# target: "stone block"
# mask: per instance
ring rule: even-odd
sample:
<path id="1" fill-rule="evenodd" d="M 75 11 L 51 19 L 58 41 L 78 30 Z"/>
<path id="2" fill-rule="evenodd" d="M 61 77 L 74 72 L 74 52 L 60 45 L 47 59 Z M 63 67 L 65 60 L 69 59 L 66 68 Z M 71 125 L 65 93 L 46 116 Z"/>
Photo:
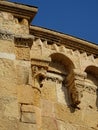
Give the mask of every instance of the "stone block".
<path id="1" fill-rule="evenodd" d="M 66 130 L 65 127 L 65 122 L 58 120 L 57 121 L 58 130 Z"/>
<path id="2" fill-rule="evenodd" d="M 40 91 L 38 89 L 31 87 L 33 86 L 27 85 L 21 85 L 23 86 L 18 86 L 17 88 L 18 92 L 17 90 L 18 98 L 19 103 L 26 104 L 32 104 L 36 106 L 40 106 Z"/>
<path id="3" fill-rule="evenodd" d="M 66 121 L 67 110 L 66 106 L 58 103 L 57 102 L 54 106 L 55 115 L 58 120 Z"/>
<path id="4" fill-rule="evenodd" d="M 4 101 L 3 104 L 4 109 L 3 112 L 4 116 L 12 120 L 13 120 L 15 117 L 18 121 L 20 117 L 19 112 L 18 103 L 16 98 L 14 97 L 10 97 L 9 99 L 6 97 L 7 98 L 4 104 Z M 0 103 L 1 103 L 1 102 L 0 101 Z"/>
<path id="5" fill-rule="evenodd" d="M 68 98 L 68 91 L 66 87 L 64 85 L 63 87 L 61 83 L 57 83 L 56 85 L 57 95 L 57 100 L 58 102 L 66 105 L 66 107 L 69 103 Z"/>
<path id="6" fill-rule="evenodd" d="M 55 119 L 54 118 L 46 117 L 42 117 L 42 130 L 58 130 L 57 123 Z"/>
<path id="7" fill-rule="evenodd" d="M 21 107 L 21 111 L 24 112 L 30 112 L 35 113 L 36 119 L 37 119 L 36 122 L 38 128 L 42 127 L 41 126 L 41 112 L 40 108 L 37 107 L 32 105 L 22 105 Z"/>
<path id="8" fill-rule="evenodd" d="M 0 52 L 9 53 L 7 54 L 13 53 L 14 55 L 14 48 L 15 50 L 14 45 L 14 40 L 13 42 L 11 41 L 10 41 L 6 40 L 8 41 L 4 40 L 0 40 Z"/>
<path id="9" fill-rule="evenodd" d="M 34 100 L 33 98 L 34 104 L 35 106 L 40 107 L 40 103 L 41 105 L 40 101 L 41 97 L 41 93 L 37 88 L 33 88 L 33 92 Z"/>
<path id="10" fill-rule="evenodd" d="M 11 78 L 12 82 L 10 81 L 8 82 L 9 84 L 13 82 L 14 78 L 16 78 L 15 75 L 16 69 L 15 71 L 14 61 L 7 59 L 0 59 L 0 80 L 3 79 L 4 80 L 9 79 L 10 80 Z M 12 81 L 12 79 L 13 79 L 13 80 Z"/>
<path id="11" fill-rule="evenodd" d="M 18 92 L 17 90 L 18 98 L 18 102 L 20 103 L 33 104 L 34 103 L 33 100 L 34 99 L 33 94 L 33 90 L 31 86 L 27 85 L 22 85 L 24 86 L 18 86 L 17 88 Z"/>
<path id="12" fill-rule="evenodd" d="M 29 76 L 29 66 L 27 65 L 28 66 L 16 65 L 17 73 L 17 80 L 19 85 L 24 84 L 28 84 Z"/>
<path id="13" fill-rule="evenodd" d="M 64 122 L 59 120 L 57 120 L 58 130 L 94 130 L 92 129 L 97 130 L 97 129 L 92 127 L 92 128 L 82 124 L 83 125 L 77 125 L 76 123 L 74 124 L 68 122 Z"/>
<path id="14" fill-rule="evenodd" d="M 42 90 L 41 88 L 42 99 L 45 99 L 50 101 L 55 102 L 57 101 L 56 88 L 56 83 L 55 82 L 51 82 L 51 79 L 50 81 L 46 81 L 43 85 Z"/>
<path id="15" fill-rule="evenodd" d="M 98 112 L 93 110 L 94 109 L 84 109 L 86 110 L 82 110 L 82 120 L 86 126 L 91 127 L 96 127 L 98 123 L 98 118 L 97 114 Z"/>
<path id="16" fill-rule="evenodd" d="M 79 124 L 83 125 L 84 123 L 82 119 L 82 115 L 81 111 L 77 110 L 75 111 L 71 111 L 73 110 L 67 107 L 66 106 L 66 105 L 58 103 L 55 103 L 54 106 L 54 111 L 56 119 L 59 120 L 66 122 L 68 122 L 75 123 L 79 125 Z"/>
<path id="17" fill-rule="evenodd" d="M 34 110 L 35 107 L 32 105 L 25 105 L 25 104 L 21 106 L 21 111 L 24 112 L 35 112 L 35 108 Z"/>
<path id="18" fill-rule="evenodd" d="M 54 117 L 54 104 L 51 102 L 47 100 L 42 99 L 41 102 L 41 104 L 42 116 L 53 117 Z"/>
<path id="19" fill-rule="evenodd" d="M 36 124 L 23 123 L 21 123 L 23 122 L 19 123 L 19 129 L 17 130 L 38 130 Z"/>
<path id="20" fill-rule="evenodd" d="M 12 130 L 18 130 L 19 129 L 18 124 L 18 120 L 14 118 L 13 120 L 12 118 L 12 120 L 8 118 L 3 116 L 2 118 L 0 114 L 0 130 L 9 130 L 7 129 Z"/>
<path id="21" fill-rule="evenodd" d="M 30 51 L 29 53 L 30 49 L 28 47 L 24 48 L 26 47 L 16 47 L 15 49 L 16 57 L 17 59 L 22 60 L 30 60 Z"/>
<path id="22" fill-rule="evenodd" d="M 29 123 L 36 124 L 36 118 L 35 113 L 26 112 L 22 112 L 22 114 L 21 121 L 25 123 Z"/>

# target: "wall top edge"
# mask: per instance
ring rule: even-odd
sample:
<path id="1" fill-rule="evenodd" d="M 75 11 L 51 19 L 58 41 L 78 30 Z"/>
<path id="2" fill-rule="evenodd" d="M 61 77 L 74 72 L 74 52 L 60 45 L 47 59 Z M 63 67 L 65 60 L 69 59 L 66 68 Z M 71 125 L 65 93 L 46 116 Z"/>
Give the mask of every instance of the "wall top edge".
<path id="1" fill-rule="evenodd" d="M 79 50 L 81 52 L 88 52 L 86 53 L 90 55 L 91 54 L 92 54 L 96 57 L 98 57 L 98 45 L 91 42 L 90 42 L 77 38 L 76 37 L 65 34 L 51 30 L 41 27 L 35 26 L 30 26 L 30 34 L 42 39 L 44 39 L 51 42 L 57 43 L 61 45 L 63 44 L 64 46 L 70 49 L 77 50 Z"/>
<path id="2" fill-rule="evenodd" d="M 8 12 L 13 14 L 15 17 L 24 18 L 28 19 L 30 22 L 32 21 L 38 10 L 38 8 L 33 6 L 25 5 L 18 3 L 20 4 L 6 1 L 0 1 L 0 11 Z"/>

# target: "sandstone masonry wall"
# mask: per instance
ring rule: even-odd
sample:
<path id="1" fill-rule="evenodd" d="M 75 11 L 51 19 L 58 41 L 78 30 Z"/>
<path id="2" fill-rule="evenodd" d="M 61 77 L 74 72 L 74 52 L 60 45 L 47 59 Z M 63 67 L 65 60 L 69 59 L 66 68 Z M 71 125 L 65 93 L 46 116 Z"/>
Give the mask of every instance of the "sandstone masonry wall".
<path id="1" fill-rule="evenodd" d="M 0 1 L 0 130 L 39 130 L 98 130 L 98 46 L 93 44 L 86 41 L 81 40 L 74 37 L 56 32 L 46 29 L 34 26 L 30 26 L 30 23 L 36 13 L 36 8 L 4 1 Z"/>

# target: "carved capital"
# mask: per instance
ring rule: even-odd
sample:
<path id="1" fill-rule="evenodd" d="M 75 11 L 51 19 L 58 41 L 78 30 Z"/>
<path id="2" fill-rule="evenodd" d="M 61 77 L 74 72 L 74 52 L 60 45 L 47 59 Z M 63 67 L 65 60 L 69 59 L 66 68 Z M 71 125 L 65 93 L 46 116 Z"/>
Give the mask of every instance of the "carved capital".
<path id="1" fill-rule="evenodd" d="M 35 78 L 36 77 L 42 76 L 43 78 L 46 77 L 46 72 L 47 72 L 44 67 L 32 66 L 33 77 Z"/>
<path id="2" fill-rule="evenodd" d="M 34 81 L 34 86 L 36 83 L 38 86 L 37 87 L 43 87 L 43 83 L 46 77 L 47 70 L 44 67 L 39 67 L 39 66 L 32 66 L 32 76 Z M 35 87 L 36 87 L 36 86 Z"/>
<path id="3" fill-rule="evenodd" d="M 75 79 L 79 79 L 77 78 L 81 79 L 85 79 L 87 76 L 86 72 L 82 72 L 79 70 L 74 69 L 73 72 L 73 73 L 75 77 Z"/>
<path id="4" fill-rule="evenodd" d="M 65 77 L 58 74 L 50 73 L 52 72 L 47 72 L 47 76 L 46 79 L 49 80 L 50 80 L 57 83 L 62 83 L 63 82 Z"/>
<path id="5" fill-rule="evenodd" d="M 97 89 L 95 85 L 85 85 L 85 89 L 84 87 L 85 91 L 86 91 L 91 94 L 94 94 L 94 96 L 97 91 Z"/>

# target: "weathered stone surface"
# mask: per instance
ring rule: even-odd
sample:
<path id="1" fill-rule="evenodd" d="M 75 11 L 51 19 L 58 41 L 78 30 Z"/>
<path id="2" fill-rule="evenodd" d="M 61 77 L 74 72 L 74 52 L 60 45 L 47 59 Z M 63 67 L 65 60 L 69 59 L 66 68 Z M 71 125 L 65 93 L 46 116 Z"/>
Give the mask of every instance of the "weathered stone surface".
<path id="1" fill-rule="evenodd" d="M 44 116 L 49 117 L 54 117 L 55 113 L 54 115 L 54 103 L 51 102 L 47 100 L 42 99 L 41 102 L 41 111 L 42 109 L 41 113 L 43 113 L 40 115 Z"/>
<path id="2" fill-rule="evenodd" d="M 22 112 L 21 114 L 22 118 L 21 116 L 21 121 L 25 123 L 29 123 L 36 124 L 36 120 L 35 113 L 26 112 Z"/>
<path id="3" fill-rule="evenodd" d="M 40 108 L 37 107 L 33 105 L 25 105 L 25 104 L 21 106 L 21 111 L 24 112 L 30 112 L 28 113 L 32 112 L 30 113 L 35 113 L 35 115 L 37 127 L 39 130 L 41 127 L 41 112 Z"/>
<path id="4" fill-rule="evenodd" d="M 14 54 L 14 48 L 15 50 L 14 45 L 14 43 L 12 41 L 0 40 L 0 52 L 2 52 L 10 54 L 10 53 Z"/>
<path id="5" fill-rule="evenodd" d="M 29 104 L 33 104 L 34 103 L 33 99 L 34 100 L 33 94 L 33 90 L 31 86 L 27 85 L 22 85 L 24 86 L 17 86 L 17 90 L 18 98 L 19 103 Z"/>
<path id="6" fill-rule="evenodd" d="M 60 120 L 64 122 L 68 122 L 75 123 L 80 125 L 81 123 L 83 126 L 84 122 L 82 119 L 82 115 L 81 111 L 78 110 L 74 111 L 75 110 L 71 108 L 70 110 L 67 106 L 66 108 L 66 105 L 58 103 L 57 103 L 55 104 L 54 105 L 54 110 L 56 119 Z"/>
<path id="7" fill-rule="evenodd" d="M 17 88 L 18 92 L 17 90 L 18 98 L 19 103 L 26 104 L 32 104 L 36 106 L 40 106 L 40 91 L 38 89 L 31 87 L 33 86 L 28 85 L 24 85 L 22 86 L 18 86 Z"/>
<path id="8" fill-rule="evenodd" d="M 19 130 L 37 130 L 36 124 L 32 124 L 24 123 L 19 123 Z"/>
<path id="9" fill-rule="evenodd" d="M 42 117 L 42 130 L 58 130 L 57 123 L 55 119 L 54 118 L 46 117 Z"/>
<path id="10" fill-rule="evenodd" d="M 21 106 L 21 111 L 24 112 L 36 112 L 34 110 L 34 106 L 32 105 L 25 105 L 25 104 Z"/>
<path id="11" fill-rule="evenodd" d="M 11 98 L 6 100 L 8 101 L 4 104 L 4 103 L 3 101 L 4 107 L 4 108 L 3 112 L 4 116 L 10 119 L 11 120 L 13 120 L 15 117 L 18 121 L 20 117 L 19 112 L 18 104 L 16 98 L 15 100 L 13 96 L 11 100 Z M 7 104 L 7 102 L 8 102 L 8 103 Z"/>
<path id="12" fill-rule="evenodd" d="M 16 59 L 23 60 L 30 60 L 30 49 L 26 47 L 15 47 Z"/>
<path id="13" fill-rule="evenodd" d="M 55 102 L 57 100 L 56 91 L 56 83 L 52 81 L 51 82 L 51 78 L 48 82 L 47 80 L 43 85 L 42 90 L 41 88 L 42 95 L 42 99 L 46 99 L 47 101 L 47 99 L 53 102 Z"/>
<path id="14" fill-rule="evenodd" d="M 58 130 L 77 130 L 77 128 L 78 127 L 74 126 L 74 124 L 63 122 L 59 120 L 60 121 L 57 121 L 58 126 Z"/>
<path id="15" fill-rule="evenodd" d="M 5 1 L 0 1 L 0 130 L 64 130 L 98 130 L 98 46 L 93 44 L 86 41 L 81 40 L 77 38 L 63 34 L 50 30 L 39 27 L 34 26 L 30 26 L 30 23 L 37 11 L 37 8 L 25 5 L 18 4 Z"/>
<path id="16" fill-rule="evenodd" d="M 56 88 L 57 94 L 57 98 L 58 102 L 66 105 L 66 106 L 69 105 L 68 96 L 68 91 L 67 87 L 61 84 L 62 83 L 57 83 Z"/>
<path id="17" fill-rule="evenodd" d="M 22 64 L 20 65 L 16 65 L 17 71 L 17 80 L 19 85 L 24 84 L 28 84 L 29 80 L 29 68 L 28 67 L 30 66 L 26 65 L 28 66 L 23 66 Z"/>
<path id="18" fill-rule="evenodd" d="M 19 129 L 18 122 L 18 120 L 14 118 L 13 120 L 8 119 L 10 118 L 3 117 L 1 118 L 0 116 L 0 130 L 8 130 L 8 128 L 11 130 L 15 130 Z"/>
<path id="19" fill-rule="evenodd" d="M 22 24 L 21 23 L 19 20 L 19 19 L 12 17 L 14 16 L 10 13 L 4 12 L 0 12 L 0 29 L 5 30 L 9 30 L 7 31 L 12 32 L 18 34 L 28 34 L 29 32 L 29 30 L 28 25 L 24 24 L 26 25 Z"/>

